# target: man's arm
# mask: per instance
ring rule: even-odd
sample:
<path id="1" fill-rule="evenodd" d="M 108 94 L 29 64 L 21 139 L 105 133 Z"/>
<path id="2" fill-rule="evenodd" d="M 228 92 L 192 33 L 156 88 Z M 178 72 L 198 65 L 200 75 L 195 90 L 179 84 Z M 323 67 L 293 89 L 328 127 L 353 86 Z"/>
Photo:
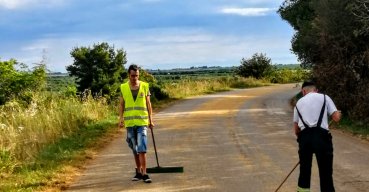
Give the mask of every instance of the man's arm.
<path id="1" fill-rule="evenodd" d="M 333 121 L 338 122 L 340 121 L 342 114 L 341 116 L 341 111 L 337 110 L 337 109 L 332 99 L 328 96 L 326 96 L 327 100 L 328 112 L 328 114 L 330 114 Z"/>
<path id="2" fill-rule="evenodd" d="M 120 99 L 119 110 L 119 127 L 123 127 L 125 126 L 124 124 L 124 120 L 123 116 L 125 104 L 123 97 L 121 95 Z"/>
<path id="3" fill-rule="evenodd" d="M 298 126 L 298 123 L 296 122 L 294 122 L 294 131 L 296 136 L 298 136 L 298 135 L 301 130 Z"/>
<path id="4" fill-rule="evenodd" d="M 333 121 L 338 122 L 340 121 L 342 114 L 341 116 L 341 111 L 338 110 L 336 111 L 331 115 L 333 116 L 331 116 Z"/>
<path id="5" fill-rule="evenodd" d="M 296 137 L 301 130 L 298 126 L 298 123 L 299 119 L 296 107 L 294 109 L 293 124 L 294 124 L 293 127 Z"/>
<path id="6" fill-rule="evenodd" d="M 149 122 L 149 126 L 148 124 L 149 128 L 153 129 L 152 128 L 156 125 L 154 125 L 152 115 L 152 107 L 150 99 L 150 95 L 146 96 L 146 103 L 148 112 Z"/>

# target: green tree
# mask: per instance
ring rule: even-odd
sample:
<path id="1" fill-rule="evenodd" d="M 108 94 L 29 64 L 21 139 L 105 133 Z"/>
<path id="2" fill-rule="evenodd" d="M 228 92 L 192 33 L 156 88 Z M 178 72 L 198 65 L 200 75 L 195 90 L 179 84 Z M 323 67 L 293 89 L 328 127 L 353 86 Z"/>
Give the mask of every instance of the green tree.
<path id="1" fill-rule="evenodd" d="M 369 32 L 369 0 L 355 0 L 355 1 L 352 5 L 351 9 L 356 18 L 357 18 L 362 25 L 361 29 L 356 31 L 354 31 L 358 34 L 368 34 Z"/>
<path id="2" fill-rule="evenodd" d="M 316 60 L 319 56 L 319 52 L 316 48 L 316 43 L 317 43 L 315 35 L 312 31 L 313 29 L 312 22 L 316 16 L 315 10 L 313 9 L 312 4 L 313 0 L 285 0 L 281 6 L 278 11 L 282 18 L 288 22 L 293 27 L 296 32 L 291 40 L 292 44 L 292 50 L 298 57 L 304 67 L 310 67 Z"/>
<path id="3" fill-rule="evenodd" d="M 242 58 L 241 63 L 241 65 L 237 68 L 236 73 L 241 76 L 244 77 L 253 77 L 257 79 L 259 79 L 267 76 L 273 71 L 273 67 L 271 63 L 271 59 L 265 56 L 267 55 L 260 53 L 261 54 L 256 53 L 252 57 L 248 59 Z"/>
<path id="4" fill-rule="evenodd" d="M 71 51 L 71 55 L 74 59 L 74 63 L 66 68 L 70 76 L 75 76 L 77 83 L 79 92 L 83 92 L 88 89 L 95 95 L 100 93 L 103 95 L 111 97 L 116 95 L 118 91 L 119 86 L 127 74 L 123 66 L 127 63 L 126 52 L 122 49 L 115 50 L 114 47 L 108 45 L 108 43 L 102 43 L 100 44 L 96 44 L 92 47 L 76 47 Z"/>
<path id="5" fill-rule="evenodd" d="M 369 19 L 369 13 L 367 9 L 369 2 L 365 0 L 287 0 L 282 5 L 279 10 L 281 17 L 289 22 L 296 32 L 292 40 L 292 51 L 295 52 L 304 67 L 312 67 L 312 75 L 316 80 L 320 89 L 326 93 L 332 96 L 337 103 L 338 107 L 355 119 L 369 122 L 369 104 L 365 102 L 369 95 L 369 56 L 368 58 L 369 47 L 368 43 L 369 39 L 368 27 Z"/>
<path id="6" fill-rule="evenodd" d="M 25 64 L 19 63 L 14 59 L 7 61 L 0 61 L 0 105 L 4 104 L 8 101 L 12 99 L 19 99 L 28 102 L 31 100 L 31 91 L 38 91 L 42 90 L 45 86 L 46 82 L 46 69 L 45 64 L 39 64 L 34 67 L 33 70 L 29 70 Z"/>

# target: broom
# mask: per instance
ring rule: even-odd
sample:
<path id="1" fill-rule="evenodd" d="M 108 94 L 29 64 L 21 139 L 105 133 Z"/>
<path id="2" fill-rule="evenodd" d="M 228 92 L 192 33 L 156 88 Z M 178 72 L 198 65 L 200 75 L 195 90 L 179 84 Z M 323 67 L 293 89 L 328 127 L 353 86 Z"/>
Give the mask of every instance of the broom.
<path id="1" fill-rule="evenodd" d="M 153 129 L 150 129 L 151 131 L 154 147 L 156 159 L 157 165 L 156 167 L 148 168 L 147 169 L 147 173 L 175 173 L 177 172 L 182 173 L 184 172 L 184 168 L 182 167 L 161 167 L 159 164 L 157 152 L 155 141 L 154 132 L 153 134 Z"/>

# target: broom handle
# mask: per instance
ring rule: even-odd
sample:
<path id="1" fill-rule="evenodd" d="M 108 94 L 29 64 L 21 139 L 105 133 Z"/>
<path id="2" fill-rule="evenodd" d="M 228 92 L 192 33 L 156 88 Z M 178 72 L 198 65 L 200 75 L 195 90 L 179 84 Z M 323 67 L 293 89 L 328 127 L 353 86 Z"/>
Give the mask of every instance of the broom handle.
<path id="1" fill-rule="evenodd" d="M 279 192 L 278 191 L 288 178 L 291 174 L 296 168 L 300 163 L 299 161 L 294 167 L 283 181 L 275 191 L 275 192 Z"/>
<path id="2" fill-rule="evenodd" d="M 153 141 L 155 153 L 157 165 L 157 167 L 160 167 L 158 159 L 157 151 L 155 141 L 153 130 L 152 128 L 148 128 L 151 130 L 151 133 Z"/>

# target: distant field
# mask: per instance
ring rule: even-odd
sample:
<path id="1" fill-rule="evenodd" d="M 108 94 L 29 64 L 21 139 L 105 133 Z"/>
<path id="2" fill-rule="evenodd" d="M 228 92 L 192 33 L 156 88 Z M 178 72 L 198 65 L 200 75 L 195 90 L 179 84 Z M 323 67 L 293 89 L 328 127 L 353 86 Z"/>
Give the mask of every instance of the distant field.
<path id="1" fill-rule="evenodd" d="M 202 67 L 181 68 L 175 69 L 165 69 L 167 70 L 155 69 L 157 70 L 147 69 L 146 71 L 154 76 L 157 82 L 162 85 L 169 83 L 173 83 L 181 81 L 203 80 L 207 80 L 223 78 L 230 78 L 235 76 L 235 71 L 237 68 L 237 66 L 229 67 L 210 67 L 204 66 Z M 75 80 L 73 77 L 69 77 L 67 73 L 49 73 L 48 76 L 47 91 L 61 91 L 65 90 L 69 86 L 75 86 Z M 277 64 L 273 65 L 279 70 L 288 69 L 296 69 L 301 66 L 298 64 Z"/>

